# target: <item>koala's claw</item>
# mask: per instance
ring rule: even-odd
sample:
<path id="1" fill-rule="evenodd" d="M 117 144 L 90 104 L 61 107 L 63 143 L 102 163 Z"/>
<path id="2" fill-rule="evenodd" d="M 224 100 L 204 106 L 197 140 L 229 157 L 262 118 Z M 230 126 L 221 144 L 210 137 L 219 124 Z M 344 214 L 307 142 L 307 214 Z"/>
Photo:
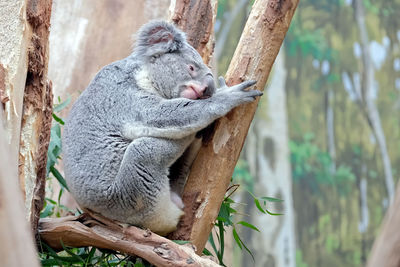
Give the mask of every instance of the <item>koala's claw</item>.
<path id="1" fill-rule="evenodd" d="M 254 80 L 249 80 L 244 82 L 243 82 L 240 84 L 239 84 L 242 90 L 246 90 L 245 89 L 254 85 L 258 82 Z"/>
<path id="2" fill-rule="evenodd" d="M 222 76 L 218 76 L 220 77 L 218 78 L 220 87 L 227 87 L 225 80 Z"/>

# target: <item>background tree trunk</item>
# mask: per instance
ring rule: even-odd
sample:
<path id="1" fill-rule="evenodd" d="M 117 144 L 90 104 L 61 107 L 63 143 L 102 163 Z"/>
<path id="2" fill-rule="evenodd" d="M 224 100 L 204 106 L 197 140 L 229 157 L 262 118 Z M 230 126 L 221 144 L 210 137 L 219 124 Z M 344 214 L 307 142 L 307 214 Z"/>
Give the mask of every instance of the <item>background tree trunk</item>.
<path id="1" fill-rule="evenodd" d="M 74 101 L 102 67 L 112 62 L 128 56 L 132 51 L 132 36 L 143 24 L 152 19 L 165 19 L 168 14 L 169 0 L 146 1 L 101 0 L 71 1 L 54 0 L 53 13 L 51 20 L 52 30 L 50 37 L 50 51 L 49 76 L 53 82 L 55 95 L 64 99 L 71 94 Z M 62 71 L 59 70 L 62 64 Z"/>
<path id="2" fill-rule="evenodd" d="M 262 215 L 254 205 L 252 199 L 248 204 L 249 209 L 244 213 L 251 214 L 251 222 L 259 228 L 261 233 L 249 230 L 246 239 L 250 244 L 256 260 L 256 266 L 270 266 L 273 262 L 275 266 L 296 266 L 295 254 L 296 250 L 295 225 L 294 219 L 295 215 L 292 197 L 292 181 L 290 163 L 290 154 L 288 144 L 288 121 L 287 116 L 285 83 L 287 75 L 284 62 L 284 50 L 282 47 L 275 61 L 271 82 L 267 90 L 267 97 L 260 100 L 260 105 L 251 131 L 253 134 L 248 136 L 243 155 L 248 162 L 251 175 L 255 178 L 254 193 L 258 196 L 270 196 L 279 198 L 285 201 L 268 207 L 274 212 L 284 213 L 283 216 Z M 242 262 L 243 266 L 251 260 L 247 255 Z"/>
<path id="3" fill-rule="evenodd" d="M 192 167 L 190 175 L 184 191 L 185 211 L 185 217 L 189 214 L 193 214 L 192 223 L 187 223 L 192 227 L 184 230 L 190 233 L 190 239 L 198 249 L 198 253 L 201 253 L 216 218 L 230 180 L 251 121 L 254 115 L 257 102 L 237 108 L 231 112 L 225 117 L 217 121 L 213 137 L 207 144 L 202 147 Z M 263 89 L 271 68 L 288 28 L 298 1 L 287 1 L 280 5 L 277 1 L 259 0 L 255 2 L 226 76 L 228 84 L 236 84 L 244 80 L 253 79 L 258 80 L 256 88 Z"/>
<path id="4" fill-rule="evenodd" d="M 370 53 L 370 48 L 368 34 L 366 26 L 364 7 L 362 0 L 355 0 L 354 5 L 355 18 L 359 29 L 360 39 L 361 43 L 362 59 L 361 82 L 361 97 L 360 101 L 363 101 L 363 106 L 365 110 L 365 114 L 378 145 L 381 156 L 385 177 L 386 188 L 388 195 L 389 203 L 393 201 L 395 188 L 389 154 L 387 150 L 386 140 L 381 123 L 379 112 L 376 106 L 374 97 L 376 88 L 375 85 L 374 68 Z"/>

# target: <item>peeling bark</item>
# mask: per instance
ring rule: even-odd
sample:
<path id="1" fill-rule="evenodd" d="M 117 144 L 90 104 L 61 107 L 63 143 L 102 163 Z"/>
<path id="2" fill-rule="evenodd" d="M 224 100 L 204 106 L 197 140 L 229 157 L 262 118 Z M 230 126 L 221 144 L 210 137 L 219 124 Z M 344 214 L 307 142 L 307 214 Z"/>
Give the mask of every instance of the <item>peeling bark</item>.
<path id="1" fill-rule="evenodd" d="M 185 202 L 185 217 L 192 214 L 193 209 L 195 212 L 190 225 L 191 229 L 189 234 L 186 228 L 179 228 L 173 235 L 191 240 L 198 249 L 198 253 L 202 251 L 217 216 L 241 149 L 258 102 L 254 102 L 231 111 L 227 116 L 217 121 L 211 140 L 201 148 L 197 157 L 193 164 L 189 178 L 184 191 L 184 199 L 188 196 L 197 196 L 194 200 L 189 203 Z M 297 0 L 275 1 L 260 0 L 255 2 L 236 50 L 226 75 L 228 85 L 236 84 L 245 80 L 254 79 L 258 81 L 255 87 L 262 90 L 264 87 L 273 63 L 277 55 L 288 28 L 298 2 Z M 195 209 L 191 203 L 195 203 L 199 207 Z"/>
<path id="2" fill-rule="evenodd" d="M 21 127 L 19 167 L 19 171 L 20 183 L 25 194 L 25 206 L 32 229 L 33 233 L 36 233 L 40 212 L 43 205 L 46 174 L 47 151 L 50 139 L 50 133 L 52 117 L 52 107 L 53 97 L 51 83 L 47 78 L 48 54 L 48 43 L 52 0 L 29 0 L 26 8 L 27 20 L 32 31 L 30 43 L 28 49 L 28 69 L 23 102 L 23 113 Z"/>

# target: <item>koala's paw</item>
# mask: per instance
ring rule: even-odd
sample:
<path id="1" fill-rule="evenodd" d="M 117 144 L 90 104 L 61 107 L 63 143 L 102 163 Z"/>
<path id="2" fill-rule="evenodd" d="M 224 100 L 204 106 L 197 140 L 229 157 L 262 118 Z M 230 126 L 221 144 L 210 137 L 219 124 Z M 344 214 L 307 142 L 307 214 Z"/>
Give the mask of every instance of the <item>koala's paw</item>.
<path id="1" fill-rule="evenodd" d="M 223 77 L 219 77 L 219 81 L 221 88 L 219 92 L 220 93 L 226 95 L 227 99 L 232 98 L 239 102 L 239 104 L 251 102 L 255 100 L 257 96 L 262 96 L 263 94 L 261 91 L 257 90 L 245 90 L 257 83 L 253 80 L 246 81 L 236 85 L 229 87 L 227 86 L 225 81 Z"/>

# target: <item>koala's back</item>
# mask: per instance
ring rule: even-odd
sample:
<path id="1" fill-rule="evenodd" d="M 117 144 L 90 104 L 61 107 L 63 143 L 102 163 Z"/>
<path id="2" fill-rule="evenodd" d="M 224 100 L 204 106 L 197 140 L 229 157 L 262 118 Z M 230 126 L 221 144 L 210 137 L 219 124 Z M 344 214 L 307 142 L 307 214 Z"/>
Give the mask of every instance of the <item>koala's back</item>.
<path id="1" fill-rule="evenodd" d="M 125 139 L 122 135 L 122 125 L 129 116 L 136 116 L 131 112 L 134 108 L 136 89 L 134 75 L 138 67 L 133 59 L 125 59 L 113 63 L 105 67 L 99 72 L 91 83 L 74 104 L 66 121 L 63 136 L 63 143 L 65 174 L 68 186 L 80 205 L 87 207 L 91 205 L 99 206 L 110 205 L 107 195 L 112 188 L 110 187 L 117 174 L 126 149 L 132 140 Z"/>

